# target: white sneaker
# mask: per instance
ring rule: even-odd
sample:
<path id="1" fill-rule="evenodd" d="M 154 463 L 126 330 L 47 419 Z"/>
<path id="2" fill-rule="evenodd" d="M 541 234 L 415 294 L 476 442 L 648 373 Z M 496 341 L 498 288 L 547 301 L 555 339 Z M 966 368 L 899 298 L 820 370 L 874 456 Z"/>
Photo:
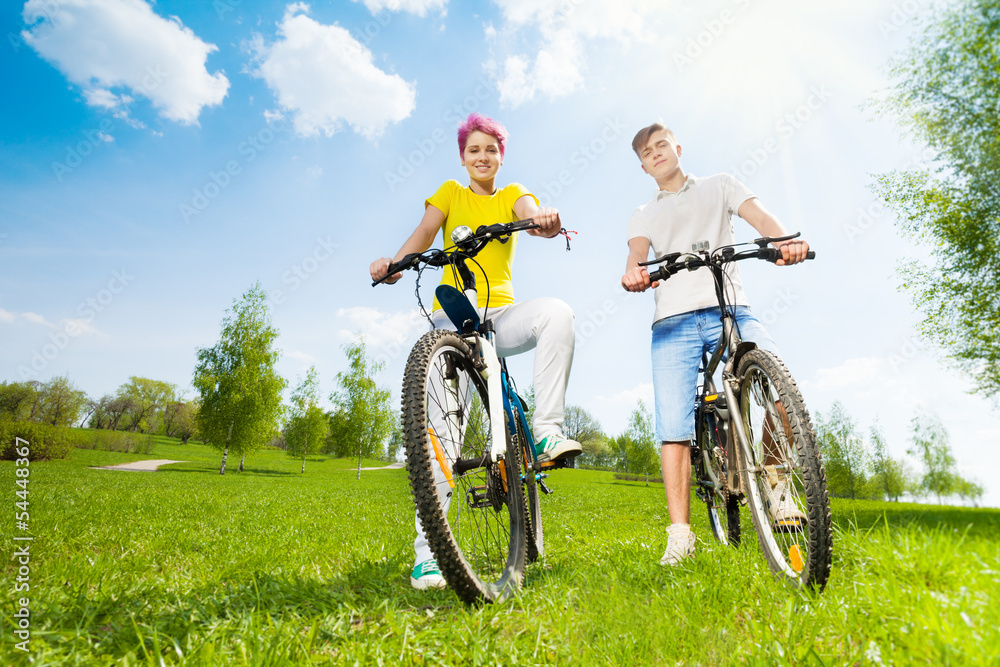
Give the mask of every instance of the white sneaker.
<path id="1" fill-rule="evenodd" d="M 566 438 L 562 433 L 555 433 L 547 436 L 537 443 L 535 447 L 538 461 L 553 461 L 565 458 L 576 457 L 582 453 L 582 447 L 579 442 Z"/>
<path id="2" fill-rule="evenodd" d="M 775 530 L 798 530 L 807 522 L 807 516 L 801 510 L 795 501 L 794 494 L 790 487 L 787 477 L 777 474 L 770 465 L 766 467 L 768 481 L 771 487 L 767 497 L 770 516 Z"/>
<path id="3" fill-rule="evenodd" d="M 667 528 L 668 538 L 668 542 L 666 550 L 660 562 L 661 565 L 673 566 L 681 563 L 683 559 L 694 555 L 695 547 L 695 535 L 690 529 L 689 524 L 672 524 Z"/>
<path id="4" fill-rule="evenodd" d="M 435 560 L 431 559 L 417 564 L 414 567 L 411 576 L 411 585 L 414 589 L 421 590 L 425 590 L 431 588 L 445 588 L 447 584 Z"/>

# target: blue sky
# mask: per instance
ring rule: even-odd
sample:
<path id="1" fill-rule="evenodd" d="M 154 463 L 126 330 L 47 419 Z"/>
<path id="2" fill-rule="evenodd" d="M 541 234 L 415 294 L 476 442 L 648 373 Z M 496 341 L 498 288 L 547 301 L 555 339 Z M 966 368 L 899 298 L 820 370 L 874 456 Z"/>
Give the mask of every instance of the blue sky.
<path id="1" fill-rule="evenodd" d="M 6 100 L 0 107 L 0 367 L 5 380 L 47 379 L 64 373 L 93 397 L 111 392 L 132 374 L 166 380 L 189 392 L 196 348 L 215 344 L 224 310 L 257 280 L 270 292 L 283 356 L 278 369 L 293 384 L 315 363 L 326 394 L 345 363 L 342 346 L 361 330 L 386 367 L 380 380 L 398 393 L 406 353 L 424 328 L 415 311 L 412 275 L 393 287 L 370 288 L 366 269 L 373 258 L 394 253 L 421 217 L 423 201 L 447 178 L 465 179 L 454 138 L 457 119 L 474 110 L 499 118 L 512 134 L 500 180 L 522 182 L 561 212 L 567 227 L 579 231 L 570 254 L 560 242 L 527 238 L 520 244 L 514 276 L 517 299 L 559 295 L 576 311 L 578 343 L 568 400 L 589 409 L 610 433 L 621 431 L 637 399 L 651 397 L 648 349 L 653 295 L 626 295 L 618 285 L 626 254 L 625 227 L 632 209 L 652 197 L 654 187 L 628 146 L 636 129 L 658 119 L 673 128 L 684 148 L 683 166 L 698 176 L 727 170 L 741 178 L 790 229 L 801 231 L 818 253 L 819 260 L 799 267 L 744 266 L 744 282 L 758 315 L 767 323 L 814 414 L 840 399 L 865 430 L 877 416 L 894 455 L 904 456 L 912 416 L 932 410 L 945 422 L 961 469 L 988 485 L 987 504 L 1000 504 L 1000 418 L 967 380 L 916 337 L 917 314 L 897 288 L 896 265 L 926 253 L 898 236 L 892 214 L 880 206 L 869 189 L 873 174 L 923 162 L 928 156 L 862 105 L 883 87 L 886 60 L 904 46 L 927 2 L 849 2 L 818 6 L 733 0 L 687 4 L 646 0 L 502 0 L 472 4 L 437 0 L 380 0 L 297 3 L 240 1 L 38 0 L 3 5 L 0 61 Z M 511 365 L 524 387 L 530 380 L 530 354 Z M 738 238 L 750 240 L 754 230 L 737 220 Z"/>

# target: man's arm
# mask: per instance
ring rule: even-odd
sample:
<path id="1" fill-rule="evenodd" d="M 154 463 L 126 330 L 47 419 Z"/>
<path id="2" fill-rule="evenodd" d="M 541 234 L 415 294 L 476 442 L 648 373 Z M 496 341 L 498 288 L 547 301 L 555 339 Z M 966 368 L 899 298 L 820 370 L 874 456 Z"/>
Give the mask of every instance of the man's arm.
<path id="1" fill-rule="evenodd" d="M 788 232 L 776 217 L 765 209 L 756 197 L 752 197 L 742 203 L 738 210 L 738 215 L 745 220 L 764 237 L 774 237 L 787 236 Z M 782 250 L 782 258 L 775 262 L 779 265 L 789 265 L 798 263 L 805 260 L 810 245 L 805 241 L 800 239 L 787 240 L 774 245 Z"/>
<path id="2" fill-rule="evenodd" d="M 406 254 L 423 252 L 429 248 L 433 242 L 445 219 L 445 214 L 439 209 L 430 203 L 426 208 L 423 217 L 415 230 L 392 259 L 385 257 L 379 258 L 370 264 L 370 274 L 373 281 L 377 281 L 385 275 L 391 262 L 401 260 Z M 398 272 L 388 278 L 385 282 L 391 284 L 399 280 L 403 272 Z"/>
<path id="3" fill-rule="evenodd" d="M 629 249 L 625 272 L 621 281 L 622 287 L 626 290 L 632 292 L 641 292 L 651 287 L 655 288 L 659 285 L 659 281 L 651 283 L 649 274 L 645 267 L 640 267 L 639 263 L 647 260 L 651 244 L 649 239 L 645 237 L 634 237 L 628 241 Z"/>
<path id="4" fill-rule="evenodd" d="M 550 207 L 538 207 L 533 197 L 529 195 L 523 195 L 517 199 L 514 205 L 514 212 L 519 220 L 531 218 L 542 228 L 526 230 L 529 235 L 551 238 L 559 234 L 562 227 L 561 220 L 557 209 Z"/>

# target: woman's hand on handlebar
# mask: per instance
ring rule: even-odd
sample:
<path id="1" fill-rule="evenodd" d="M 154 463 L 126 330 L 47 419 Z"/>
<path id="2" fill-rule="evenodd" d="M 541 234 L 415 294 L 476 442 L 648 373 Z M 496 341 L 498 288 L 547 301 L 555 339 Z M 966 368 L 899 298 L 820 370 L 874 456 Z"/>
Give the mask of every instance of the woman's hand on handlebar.
<path id="1" fill-rule="evenodd" d="M 551 238 L 557 235 L 561 229 L 562 225 L 558 210 L 552 207 L 544 207 L 539 208 L 529 216 L 533 219 L 534 223 L 538 224 L 540 228 L 526 230 L 529 235 Z"/>
<path id="2" fill-rule="evenodd" d="M 623 276 L 621 282 L 622 286 L 626 291 L 633 292 L 642 292 L 651 287 L 655 288 L 659 285 L 659 281 L 655 282 L 651 282 L 649 274 L 645 267 L 635 266 L 628 270 Z"/>
<path id="3" fill-rule="evenodd" d="M 370 264 L 370 274 L 373 282 L 380 280 L 386 275 L 388 269 L 392 262 L 392 259 L 387 257 L 381 257 Z M 392 284 L 398 281 L 402 276 L 402 272 L 397 272 L 384 280 L 383 283 Z"/>
<path id="4" fill-rule="evenodd" d="M 809 243 L 801 239 L 794 239 L 777 243 L 776 242 L 775 247 L 781 250 L 781 258 L 774 262 L 780 266 L 796 264 L 805 261 L 809 248 Z"/>

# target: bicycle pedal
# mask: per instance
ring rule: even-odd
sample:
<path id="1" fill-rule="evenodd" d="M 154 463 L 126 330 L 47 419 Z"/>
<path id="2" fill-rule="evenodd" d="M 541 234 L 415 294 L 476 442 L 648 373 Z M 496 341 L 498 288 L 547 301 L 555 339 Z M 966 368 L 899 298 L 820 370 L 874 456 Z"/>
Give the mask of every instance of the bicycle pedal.
<path id="1" fill-rule="evenodd" d="M 552 494 L 553 492 L 543 481 L 539 480 L 538 483 L 540 488 L 543 492 L 545 494 Z"/>

